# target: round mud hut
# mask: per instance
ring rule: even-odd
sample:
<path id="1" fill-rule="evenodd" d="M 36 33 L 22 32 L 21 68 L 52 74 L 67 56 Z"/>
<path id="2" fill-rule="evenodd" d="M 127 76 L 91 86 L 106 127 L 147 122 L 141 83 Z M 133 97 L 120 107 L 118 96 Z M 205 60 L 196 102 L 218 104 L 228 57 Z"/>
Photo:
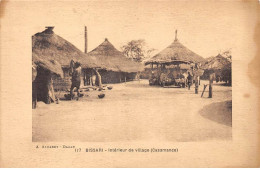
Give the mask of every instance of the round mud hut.
<path id="1" fill-rule="evenodd" d="M 175 35 L 175 39 L 173 43 L 163 50 L 151 58 L 145 61 L 145 66 L 150 65 L 150 80 L 154 80 L 149 84 L 152 85 L 156 85 L 160 84 L 167 82 L 166 84 L 177 84 L 177 80 L 179 81 L 183 76 L 186 77 L 188 72 L 192 73 L 194 68 L 198 69 L 200 65 L 205 59 L 199 55 L 189 49 L 182 44 L 177 38 L 177 31 L 176 29 Z M 200 71 L 199 71 L 199 73 L 204 73 Z"/>
<path id="2" fill-rule="evenodd" d="M 46 59 L 33 53 L 32 58 L 32 106 L 33 110 L 37 105 L 37 101 L 42 101 L 47 104 L 50 104 L 51 102 L 55 102 L 56 98 L 54 94 L 53 83 L 53 78 L 54 76 L 58 77 L 63 78 L 63 72 L 61 66 L 57 61 L 50 59 Z"/>
<path id="3" fill-rule="evenodd" d="M 209 79 L 209 75 L 213 73 L 215 74 L 215 81 L 218 82 L 223 81 L 230 85 L 232 84 L 231 73 L 232 73 L 231 70 L 232 65 L 231 61 L 224 57 L 220 54 L 216 55 L 218 56 L 213 57 L 209 57 L 202 65 L 202 67 L 205 71 L 202 77 L 204 79 Z"/>
<path id="4" fill-rule="evenodd" d="M 61 77 L 54 77 L 53 80 L 54 88 L 56 91 L 59 90 L 66 90 L 70 87 L 71 83 L 70 68 L 70 64 L 71 60 L 76 61 L 81 63 L 82 71 L 82 81 L 81 85 L 84 85 L 83 80 L 90 71 L 91 69 L 96 68 L 100 68 L 101 66 L 95 58 L 91 57 L 91 58 L 86 54 L 81 51 L 76 47 L 72 44 L 58 35 L 55 34 L 53 30 L 54 27 L 46 27 L 46 29 L 42 32 L 36 34 L 32 36 L 32 51 L 33 55 L 37 55 L 43 59 L 50 60 L 54 60 L 61 64 L 64 76 L 63 80 Z"/>
<path id="5" fill-rule="evenodd" d="M 118 50 L 109 42 L 107 38 L 106 38 L 104 42 L 102 43 L 97 47 L 88 53 L 89 58 L 95 58 L 102 67 L 99 70 L 100 75 L 101 73 L 103 83 L 118 83 L 123 82 L 130 81 L 135 79 L 138 72 L 141 72 L 144 68 L 143 64 L 136 62 L 133 61 L 127 58 L 123 53 Z"/>

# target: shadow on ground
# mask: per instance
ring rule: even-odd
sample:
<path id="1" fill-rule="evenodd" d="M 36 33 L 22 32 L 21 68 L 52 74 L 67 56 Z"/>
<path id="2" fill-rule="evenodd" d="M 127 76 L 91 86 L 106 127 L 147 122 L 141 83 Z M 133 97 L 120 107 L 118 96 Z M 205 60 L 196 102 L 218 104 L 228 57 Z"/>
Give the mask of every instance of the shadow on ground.
<path id="1" fill-rule="evenodd" d="M 203 117 L 218 123 L 221 124 L 232 127 L 232 102 L 230 99 L 229 101 L 219 102 L 213 103 L 204 107 L 204 108 L 199 111 L 199 112 Z"/>

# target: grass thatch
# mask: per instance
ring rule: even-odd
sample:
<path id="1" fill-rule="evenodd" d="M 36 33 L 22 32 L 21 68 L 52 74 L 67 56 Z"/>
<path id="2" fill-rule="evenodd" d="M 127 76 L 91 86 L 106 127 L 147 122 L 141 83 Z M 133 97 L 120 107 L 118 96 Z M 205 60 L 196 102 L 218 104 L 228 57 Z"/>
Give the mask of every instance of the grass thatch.
<path id="1" fill-rule="evenodd" d="M 54 60 L 50 60 L 42 58 L 40 58 L 37 54 L 33 54 L 32 60 L 33 62 L 33 80 L 35 79 L 37 74 L 36 67 L 40 67 L 44 69 L 48 70 L 53 73 L 61 77 L 62 78 L 64 77 L 63 72 L 63 71 L 60 64 L 56 61 Z"/>
<path id="2" fill-rule="evenodd" d="M 105 41 L 96 48 L 87 54 L 92 58 L 96 58 L 101 65 L 102 65 L 102 69 L 104 69 L 112 71 L 118 71 L 131 73 L 129 72 L 135 72 L 142 71 L 144 67 L 141 63 L 136 62 L 132 61 L 131 60 L 126 58 L 123 53 L 119 51 L 106 39 L 105 40 Z"/>
<path id="3" fill-rule="evenodd" d="M 202 67 L 204 68 L 202 69 L 213 70 L 220 70 L 230 66 L 231 68 L 231 63 L 228 59 L 224 57 L 219 54 L 215 57 L 211 57 L 204 63 Z"/>
<path id="4" fill-rule="evenodd" d="M 193 52 L 183 45 L 177 40 L 175 40 L 172 44 L 165 49 L 160 52 L 151 58 L 146 62 L 146 64 L 153 63 L 170 63 L 175 62 L 175 61 L 180 63 L 181 62 L 188 63 L 192 62 L 193 63 L 203 62 L 205 59 L 202 57 Z"/>
<path id="5" fill-rule="evenodd" d="M 32 38 L 32 48 L 33 56 L 36 55 L 40 58 L 42 59 L 55 60 L 59 62 L 62 66 L 63 67 L 69 67 L 71 59 L 72 60 L 80 62 L 83 68 L 92 68 L 99 67 L 99 66 L 95 60 L 95 59 L 89 57 L 84 53 L 82 52 L 72 44 L 66 40 L 59 36 L 55 34 L 52 30 L 47 28 L 46 30 L 40 33 L 35 34 Z"/>

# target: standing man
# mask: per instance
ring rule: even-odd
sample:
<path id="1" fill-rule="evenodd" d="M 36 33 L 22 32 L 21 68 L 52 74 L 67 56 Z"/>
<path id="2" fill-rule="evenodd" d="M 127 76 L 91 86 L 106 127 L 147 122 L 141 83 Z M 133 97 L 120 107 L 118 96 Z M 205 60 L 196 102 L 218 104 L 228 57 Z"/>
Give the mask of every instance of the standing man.
<path id="1" fill-rule="evenodd" d="M 101 89 L 102 91 L 103 86 L 102 85 L 102 81 L 101 76 L 96 68 L 95 67 L 94 71 L 97 78 L 98 85 L 99 89 Z M 95 78 L 95 80 L 96 80 L 96 79 Z"/>
<path id="2" fill-rule="evenodd" d="M 96 86 L 96 74 L 94 70 L 94 68 L 91 72 L 91 78 L 92 86 Z"/>
<path id="3" fill-rule="evenodd" d="M 72 83 L 70 91 L 71 99 L 72 101 L 73 97 L 73 91 L 75 87 L 77 90 L 77 92 L 78 98 L 80 94 L 79 91 L 81 79 L 80 76 L 81 78 L 81 64 L 78 62 L 76 62 L 73 69 L 72 76 Z"/>
<path id="4" fill-rule="evenodd" d="M 189 71 L 188 74 L 188 78 L 187 76 L 188 82 L 188 89 L 189 91 L 192 83 L 192 77 Z"/>

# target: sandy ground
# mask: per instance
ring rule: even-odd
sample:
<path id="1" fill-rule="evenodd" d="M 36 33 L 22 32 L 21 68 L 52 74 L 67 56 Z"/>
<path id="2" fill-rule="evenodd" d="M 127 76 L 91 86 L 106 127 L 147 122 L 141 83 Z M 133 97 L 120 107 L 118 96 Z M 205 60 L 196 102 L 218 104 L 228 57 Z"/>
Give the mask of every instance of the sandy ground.
<path id="1" fill-rule="evenodd" d="M 204 98 L 200 97 L 204 84 L 209 83 L 202 80 L 199 89 L 199 94 L 195 94 L 194 87 L 190 90 L 181 88 L 163 88 L 148 85 L 148 80 L 136 81 L 118 84 L 113 84 L 113 90 L 104 90 L 105 98 L 101 99 L 98 98 L 99 91 L 92 91 L 86 92 L 86 96 L 79 99 L 79 101 L 62 101 L 58 104 L 54 104 L 46 105 L 40 102 L 37 109 L 33 109 L 33 141 L 40 141 L 44 142 L 57 141 L 107 142 L 126 141 L 196 141 L 225 140 L 232 140 L 232 87 L 223 86 L 219 84 L 213 85 L 213 98 L 209 100 L 207 90 L 204 94 Z"/>

